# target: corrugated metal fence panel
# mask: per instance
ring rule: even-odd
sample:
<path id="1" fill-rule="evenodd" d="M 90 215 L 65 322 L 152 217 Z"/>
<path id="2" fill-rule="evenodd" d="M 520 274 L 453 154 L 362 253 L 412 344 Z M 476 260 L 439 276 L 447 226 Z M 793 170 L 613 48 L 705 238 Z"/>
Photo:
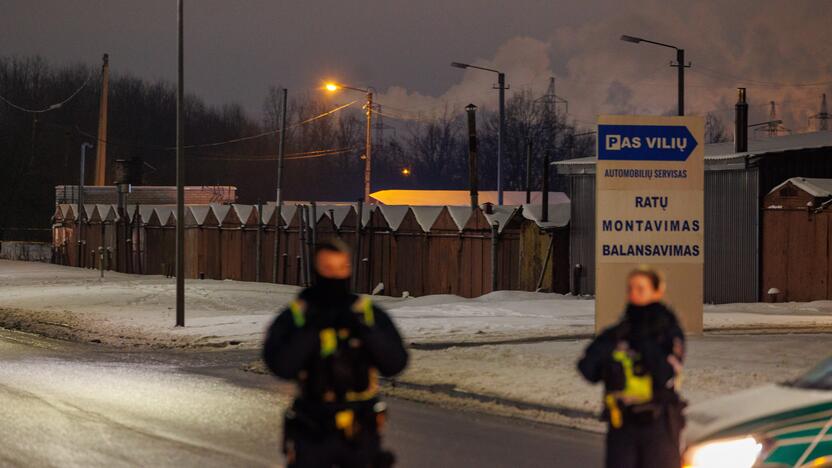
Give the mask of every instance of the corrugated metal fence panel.
<path id="1" fill-rule="evenodd" d="M 743 170 L 717 171 L 707 171 L 705 177 L 705 258 L 704 299 L 707 303 L 756 302 L 759 298 L 759 188 L 757 167 Z M 584 294 L 595 294 L 595 177 L 593 173 L 569 176 L 569 195 L 572 202 L 572 210 L 570 226 L 570 285 L 572 290 Z M 576 276 L 574 271 L 575 265 L 582 265 L 580 275 Z"/>
<path id="2" fill-rule="evenodd" d="M 705 258 L 704 299 L 706 303 L 754 302 L 759 299 L 759 198 L 759 170 L 755 167 L 742 170 L 707 171 L 705 177 Z"/>
<path id="3" fill-rule="evenodd" d="M 570 241 L 570 289 L 581 294 L 595 294 L 595 174 L 584 174 L 569 176 L 569 195 L 571 200 Z M 580 275 L 575 274 L 576 265 L 581 265 Z"/>

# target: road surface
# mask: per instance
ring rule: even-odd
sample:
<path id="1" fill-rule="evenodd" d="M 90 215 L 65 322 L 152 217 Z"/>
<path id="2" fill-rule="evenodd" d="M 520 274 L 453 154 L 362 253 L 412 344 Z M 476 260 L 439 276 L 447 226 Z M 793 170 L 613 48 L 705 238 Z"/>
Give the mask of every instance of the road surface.
<path id="1" fill-rule="evenodd" d="M 256 352 L 129 352 L 97 346 L 62 342 L 0 329 L 0 466 L 46 467 L 51 466 L 118 467 L 122 466 L 229 467 L 282 466 L 278 445 L 281 413 L 289 401 L 288 387 L 271 378 L 242 371 L 240 364 L 254 359 Z M 390 422 L 386 442 L 398 453 L 400 467 L 592 467 L 601 465 L 601 436 L 588 433 L 465 412 L 457 412 L 401 400 L 390 400 Z"/>

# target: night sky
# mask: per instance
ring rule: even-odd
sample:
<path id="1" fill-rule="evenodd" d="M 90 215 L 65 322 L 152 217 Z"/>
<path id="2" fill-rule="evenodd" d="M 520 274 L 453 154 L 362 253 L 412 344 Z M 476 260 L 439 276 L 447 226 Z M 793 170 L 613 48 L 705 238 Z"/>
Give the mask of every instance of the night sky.
<path id="1" fill-rule="evenodd" d="M 258 118 L 269 85 L 287 85 L 293 93 L 314 93 L 326 77 L 379 90 L 379 102 L 405 112 L 441 112 L 447 107 L 455 110 L 470 102 L 486 107 L 496 102 L 493 74 L 449 68 L 449 61 L 469 62 L 504 69 L 512 88 L 543 92 L 550 76 L 558 77 L 558 94 L 569 100 L 570 117 L 589 124 L 598 112 L 664 114 L 675 111 L 675 70 L 667 65 L 675 58 L 673 50 L 619 41 L 620 34 L 636 35 L 684 47 L 693 66 L 688 75 L 688 107 L 691 114 L 715 110 L 730 123 L 738 80 L 746 80 L 753 120 L 767 118 L 769 100 L 777 100 L 780 113 L 796 131 L 805 131 L 808 115 L 817 112 L 821 92 L 832 93 L 832 0 L 699 2 L 656 0 L 626 2 L 606 0 L 564 1 L 518 0 L 507 2 L 464 0 L 365 0 L 358 2 L 308 0 L 303 2 L 186 0 L 186 87 L 213 105 L 236 101 Z M 176 0 L 4 1 L 0 25 L 0 55 L 41 55 L 57 63 L 83 62 L 97 65 L 103 52 L 110 54 L 113 73 L 128 72 L 147 78 L 175 79 Z M 820 82 L 824 85 L 783 86 Z"/>

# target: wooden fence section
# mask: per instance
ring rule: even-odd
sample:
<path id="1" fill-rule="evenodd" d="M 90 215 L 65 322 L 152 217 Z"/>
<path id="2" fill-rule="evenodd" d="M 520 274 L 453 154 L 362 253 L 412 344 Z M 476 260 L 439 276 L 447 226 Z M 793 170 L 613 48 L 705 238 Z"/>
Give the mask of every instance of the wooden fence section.
<path id="1" fill-rule="evenodd" d="M 455 294 L 465 297 L 476 297 L 492 291 L 492 280 L 498 290 L 537 290 L 568 292 L 568 220 L 541 225 L 529 214 L 531 207 L 489 207 L 472 209 L 468 207 L 365 206 L 361 222 L 355 205 L 284 205 L 279 214 L 273 205 L 263 206 L 235 205 L 190 205 L 185 208 L 185 270 L 187 278 L 272 282 L 277 264 L 277 283 L 303 285 L 310 281 L 308 260 L 315 242 L 338 238 L 350 245 L 355 254 L 355 289 L 363 293 L 377 292 L 387 295 Z M 58 205 L 54 216 L 53 243 L 56 258 L 62 264 L 99 269 L 103 258 L 105 268 L 132 273 L 170 276 L 174 274 L 176 213 L 173 205 L 130 206 L 121 215 L 113 205 L 87 205 L 78 214 L 75 205 Z M 497 266 L 492 278 L 492 264 Z"/>
<path id="2" fill-rule="evenodd" d="M 799 177 L 782 183 L 763 198 L 762 215 L 762 288 L 763 300 L 774 301 L 794 301 L 803 302 L 832 299 L 832 251 L 832 198 L 829 194 L 807 192 Z M 776 294 L 767 294 L 772 289 L 780 291 Z"/>

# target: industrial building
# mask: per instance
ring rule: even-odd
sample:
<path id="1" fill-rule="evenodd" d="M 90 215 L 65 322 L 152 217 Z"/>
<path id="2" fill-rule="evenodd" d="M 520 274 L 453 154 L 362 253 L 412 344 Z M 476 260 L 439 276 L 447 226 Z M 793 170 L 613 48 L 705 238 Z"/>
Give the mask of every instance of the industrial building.
<path id="1" fill-rule="evenodd" d="M 746 128 L 735 129 L 736 141 L 705 145 L 705 206 L 704 299 L 706 303 L 752 302 L 765 299 L 761 274 L 763 261 L 761 216 L 763 197 L 778 185 L 793 177 L 832 178 L 832 132 L 826 131 L 779 136 L 748 141 Z M 570 241 L 571 289 L 576 294 L 595 294 L 595 156 L 554 162 L 559 175 L 566 177 L 571 205 Z M 738 122 L 748 122 L 742 115 L 743 110 L 738 106 Z"/>

